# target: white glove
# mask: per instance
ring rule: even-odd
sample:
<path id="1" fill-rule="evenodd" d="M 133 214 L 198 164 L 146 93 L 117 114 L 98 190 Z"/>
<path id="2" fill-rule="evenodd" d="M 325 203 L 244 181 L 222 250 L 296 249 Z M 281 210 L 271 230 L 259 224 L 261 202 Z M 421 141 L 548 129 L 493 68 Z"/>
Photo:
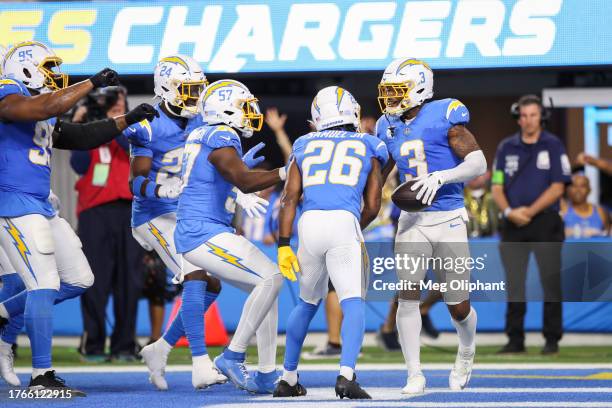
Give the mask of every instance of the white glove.
<path id="1" fill-rule="evenodd" d="M 164 198 L 173 199 L 178 198 L 182 190 L 183 186 L 181 181 L 177 178 L 178 182 L 170 182 L 166 184 L 161 184 L 157 194 L 159 198 Z"/>
<path id="2" fill-rule="evenodd" d="M 431 205 L 439 188 L 446 183 L 441 173 L 436 171 L 423 176 L 414 179 L 418 181 L 411 187 L 412 192 L 413 191 L 419 190 L 416 197 L 417 200 L 421 200 L 422 204 Z"/>
<path id="3" fill-rule="evenodd" d="M 236 203 L 246 211 L 247 215 L 251 218 L 259 218 L 266 213 L 269 202 L 266 200 L 253 193 L 247 194 L 242 193 L 241 191 L 237 191 Z"/>

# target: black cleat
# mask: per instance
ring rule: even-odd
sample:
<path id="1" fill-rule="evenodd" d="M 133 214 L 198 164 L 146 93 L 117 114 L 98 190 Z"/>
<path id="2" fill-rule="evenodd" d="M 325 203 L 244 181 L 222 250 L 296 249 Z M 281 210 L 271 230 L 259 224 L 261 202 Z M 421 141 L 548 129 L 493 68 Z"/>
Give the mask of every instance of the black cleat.
<path id="1" fill-rule="evenodd" d="M 79 390 L 71 388 L 66 386 L 64 380 L 56 375 L 54 370 L 48 370 L 44 375 L 40 375 L 35 378 L 31 378 L 28 388 L 30 390 L 36 391 L 37 390 L 58 390 L 63 391 L 66 395 L 64 396 L 68 398 L 73 397 L 84 397 L 87 395 L 85 393 Z"/>
<path id="2" fill-rule="evenodd" d="M 559 353 L 559 349 L 558 342 L 556 341 L 549 341 L 547 340 L 541 352 L 542 355 L 555 355 Z"/>
<path id="3" fill-rule="evenodd" d="M 308 393 L 305 387 L 304 387 L 298 382 L 293 386 L 289 385 L 285 380 L 280 380 L 277 384 L 275 388 L 273 393 L 273 397 L 294 397 L 304 396 Z"/>
<path id="4" fill-rule="evenodd" d="M 360 386 L 356 381 L 356 376 L 354 373 L 352 381 L 347 380 L 344 376 L 338 375 L 336 383 L 335 388 L 336 395 L 342 399 L 345 397 L 351 399 L 372 399 L 370 395 L 364 390 Z"/>

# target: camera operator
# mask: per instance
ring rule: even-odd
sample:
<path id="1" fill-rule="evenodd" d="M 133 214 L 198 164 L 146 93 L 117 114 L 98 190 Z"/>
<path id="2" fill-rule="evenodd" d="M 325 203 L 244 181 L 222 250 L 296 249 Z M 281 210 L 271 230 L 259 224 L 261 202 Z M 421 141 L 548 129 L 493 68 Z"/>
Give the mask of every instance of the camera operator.
<path id="1" fill-rule="evenodd" d="M 71 162 L 73 169 L 82 176 L 74 186 L 78 192 L 77 212 L 79 225 L 79 233 L 83 246 L 83 250 L 92 268 L 95 278 L 94 284 L 81 299 L 84 332 L 81 341 L 80 352 L 87 361 L 107 361 L 104 348 L 106 336 L 106 307 L 110 294 L 113 294 L 114 327 L 111 337 L 110 358 L 131 361 L 136 360 L 137 346 L 135 336 L 137 305 L 143 287 L 143 249 L 133 238 L 130 227 L 132 195 L 128 187 L 129 167 L 128 141 L 122 134 L 110 142 L 90 151 L 72 153 Z M 126 89 L 120 86 L 101 88 L 89 94 L 73 112 L 73 122 L 89 122 L 123 114 L 128 110 Z"/>

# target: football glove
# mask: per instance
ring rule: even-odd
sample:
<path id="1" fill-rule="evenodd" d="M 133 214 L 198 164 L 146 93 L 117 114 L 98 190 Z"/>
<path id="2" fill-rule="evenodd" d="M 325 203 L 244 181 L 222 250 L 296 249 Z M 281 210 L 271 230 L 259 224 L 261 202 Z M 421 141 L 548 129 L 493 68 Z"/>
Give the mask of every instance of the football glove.
<path id="1" fill-rule="evenodd" d="M 183 186 L 179 178 L 176 182 L 170 182 L 166 184 L 159 185 L 159 188 L 156 195 L 160 198 L 164 198 L 173 199 L 178 198 L 182 190 Z"/>
<path id="2" fill-rule="evenodd" d="M 255 156 L 259 151 L 265 147 L 265 143 L 261 142 L 255 146 L 248 151 L 243 155 L 243 161 L 247 167 L 251 169 L 260 163 L 265 160 L 265 156 L 260 156 L 256 158 Z"/>
<path id="3" fill-rule="evenodd" d="M 417 182 L 411 187 L 412 192 L 413 191 L 419 190 L 417 194 L 416 199 L 421 201 L 423 204 L 430 205 L 433 201 L 438 190 L 445 182 L 440 172 L 433 172 L 423 176 L 416 178 Z"/>
<path id="4" fill-rule="evenodd" d="M 250 218 L 259 218 L 266 213 L 269 202 L 266 200 L 253 193 L 245 194 L 239 190 L 237 191 L 236 204 L 237 204 L 244 209 L 247 214 Z"/>
<path id="5" fill-rule="evenodd" d="M 291 281 L 297 281 L 296 273 L 300 272 L 300 270 L 297 258 L 290 246 L 279 246 L 278 249 L 278 264 L 281 274 L 285 277 Z"/>

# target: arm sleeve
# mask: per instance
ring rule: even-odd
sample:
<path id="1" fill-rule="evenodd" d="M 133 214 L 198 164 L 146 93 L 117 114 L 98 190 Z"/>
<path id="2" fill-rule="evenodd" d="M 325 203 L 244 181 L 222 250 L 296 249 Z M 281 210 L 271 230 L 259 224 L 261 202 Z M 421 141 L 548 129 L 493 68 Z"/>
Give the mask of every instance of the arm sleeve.
<path id="1" fill-rule="evenodd" d="M 447 106 L 446 111 L 446 118 L 451 126 L 460 125 L 464 125 L 469 123 L 470 117 L 469 112 L 467 108 L 463 103 L 456 99 L 451 99 Z"/>
<path id="2" fill-rule="evenodd" d="M 54 138 L 53 147 L 65 150 L 88 150 L 102 145 L 111 141 L 121 133 L 113 119 L 103 119 L 105 120 L 96 121 L 84 124 L 70 123 L 69 122 L 57 121 L 54 130 Z"/>
<path id="3" fill-rule="evenodd" d="M 571 165 L 569 159 L 567 155 L 564 147 L 561 142 L 556 140 L 550 152 L 551 168 L 551 182 L 560 182 L 567 184 L 571 182 Z"/>

